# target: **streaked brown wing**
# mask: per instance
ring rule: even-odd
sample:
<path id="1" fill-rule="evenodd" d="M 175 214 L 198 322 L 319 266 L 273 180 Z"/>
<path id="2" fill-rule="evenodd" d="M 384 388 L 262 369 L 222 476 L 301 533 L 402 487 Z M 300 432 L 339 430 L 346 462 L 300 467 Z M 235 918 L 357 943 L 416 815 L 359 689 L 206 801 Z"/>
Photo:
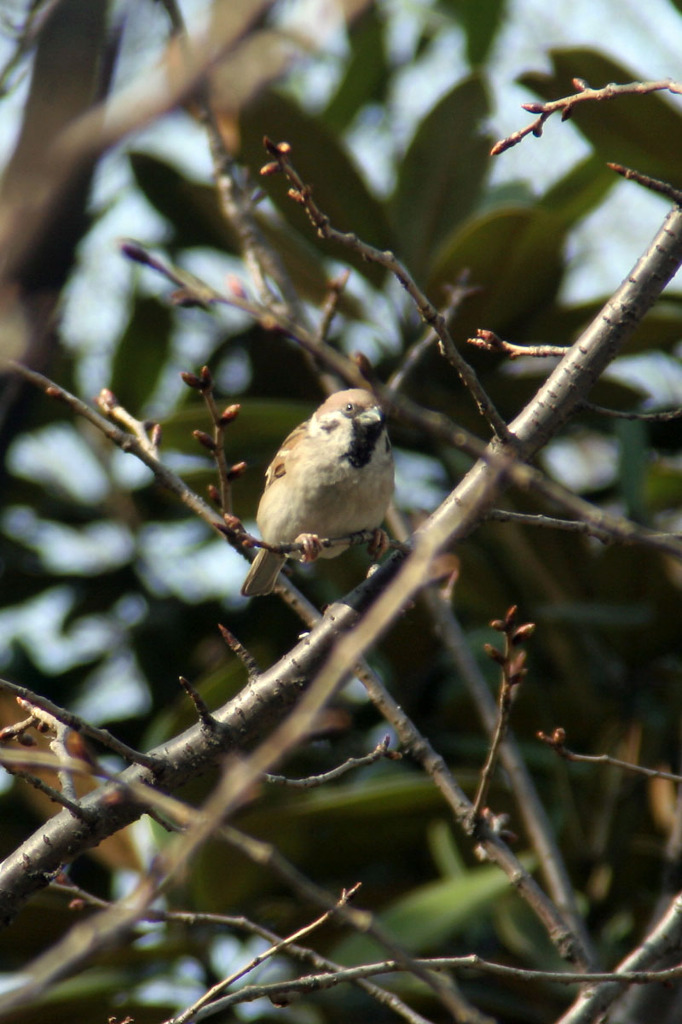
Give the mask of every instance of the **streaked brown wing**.
<path id="1" fill-rule="evenodd" d="M 268 468 L 265 477 L 265 485 L 264 490 L 268 489 L 272 483 L 286 475 L 286 468 L 287 458 L 300 442 L 305 434 L 308 426 L 308 420 L 303 423 L 298 425 L 287 437 Z"/>

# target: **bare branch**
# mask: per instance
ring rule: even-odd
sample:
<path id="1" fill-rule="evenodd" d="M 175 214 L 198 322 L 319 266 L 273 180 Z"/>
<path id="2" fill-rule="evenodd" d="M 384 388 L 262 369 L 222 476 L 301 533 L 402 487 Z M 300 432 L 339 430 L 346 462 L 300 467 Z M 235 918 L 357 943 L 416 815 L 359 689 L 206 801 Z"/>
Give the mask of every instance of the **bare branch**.
<path id="1" fill-rule="evenodd" d="M 319 237 L 332 240 L 358 253 L 362 258 L 385 268 L 396 278 L 411 298 L 422 320 L 434 330 L 442 347 L 443 353 L 453 366 L 472 396 L 480 413 L 488 422 L 495 435 L 506 442 L 510 440 L 507 426 L 481 385 L 473 369 L 461 356 L 447 327 L 445 318 L 418 287 L 408 271 L 390 251 L 381 251 L 359 239 L 355 234 L 341 232 L 332 226 L 329 219 L 319 208 L 314 201 L 311 187 L 305 183 L 293 165 L 291 159 L 291 147 L 287 142 L 276 144 L 265 138 L 265 147 L 275 162 L 264 167 L 261 173 L 272 174 L 272 168 L 279 169 L 293 185 L 288 195 L 303 207 Z"/>
<path id="2" fill-rule="evenodd" d="M 57 720 L 72 729 L 99 742 L 131 764 L 138 764 L 152 770 L 157 766 L 154 758 L 137 751 L 118 740 L 107 730 L 92 725 L 77 715 L 58 706 L 48 699 L 26 688 L 4 679 L 0 678 L 0 689 L 11 693 L 34 707 L 47 712 Z"/>
<path id="3" fill-rule="evenodd" d="M 647 778 L 659 778 L 682 784 L 682 775 L 658 769 L 651 768 L 618 759 L 606 754 L 593 755 L 579 754 L 565 747 L 566 732 L 561 728 L 557 728 L 549 735 L 538 731 L 537 738 L 552 749 L 561 757 L 567 761 L 615 767 L 623 771 L 641 775 Z"/>
<path id="4" fill-rule="evenodd" d="M 547 119 L 555 113 L 560 112 L 563 120 L 570 118 L 577 106 L 584 102 L 597 102 L 627 95 L 643 95 L 660 91 L 668 91 L 674 94 L 682 94 L 682 85 L 669 79 L 646 82 L 636 82 L 625 84 L 610 84 L 598 89 L 591 88 L 580 79 L 573 79 L 572 83 L 577 90 L 574 94 L 549 102 L 533 102 L 521 105 L 523 109 L 539 115 L 533 122 L 496 143 L 491 150 L 491 155 L 498 155 L 518 144 L 529 134 L 540 137 Z"/>
<path id="5" fill-rule="evenodd" d="M 140 922 L 179 922 L 190 927 L 211 925 L 245 931 L 264 939 L 272 944 L 283 943 L 283 938 L 265 927 L 242 916 L 155 909 L 148 909 L 140 918 Z M 350 978 L 349 982 L 362 990 L 381 1005 L 391 1009 L 410 1024 L 432 1024 L 408 1006 L 394 994 L 362 978 Z M 342 966 L 312 950 L 291 941 L 281 947 L 283 953 L 301 962 L 311 964 L 316 970 L 334 973 L 345 970 Z M 53 881 L 50 887 L 52 891 L 63 893 L 71 898 L 75 909 L 82 905 L 89 905 L 103 910 L 112 904 L 71 883 L 66 884 L 62 881 Z"/>
<path id="6" fill-rule="evenodd" d="M 281 775 L 265 774 L 263 779 L 268 783 L 295 788 L 305 789 L 314 788 L 336 780 L 352 770 L 370 765 L 381 759 L 400 760 L 401 754 L 397 751 L 389 750 L 390 737 L 386 736 L 371 753 L 360 757 L 351 757 L 335 768 L 322 774 L 299 779 L 292 779 Z"/>
<path id="7" fill-rule="evenodd" d="M 609 543 L 614 539 L 608 529 L 603 530 L 590 523 L 580 520 L 573 520 L 561 519 L 540 514 L 521 513 L 504 509 L 491 509 L 488 514 L 488 520 L 498 522 L 511 522 L 543 528 L 561 530 L 567 532 L 572 532 L 594 537 L 604 543 Z"/>
<path id="8" fill-rule="evenodd" d="M 472 346 L 486 351 L 503 353 L 514 359 L 524 356 L 538 358 L 557 357 L 561 358 L 567 354 L 569 347 L 545 344 L 531 345 L 518 345 L 501 339 L 495 332 L 484 329 L 478 329 L 475 337 L 468 338 L 467 343 Z"/>
<path id="9" fill-rule="evenodd" d="M 667 182 L 663 181 L 616 163 L 608 162 L 607 166 L 627 180 L 632 180 L 641 185 L 649 190 L 662 195 L 669 199 L 678 206 L 682 205 L 682 191 L 675 188 Z"/>
<path id="10" fill-rule="evenodd" d="M 682 408 L 652 412 L 638 412 L 632 411 L 616 410 L 597 405 L 587 401 L 583 401 L 580 405 L 579 409 L 597 414 L 604 417 L 646 422 L 670 422 L 682 417 Z"/>
<path id="11" fill-rule="evenodd" d="M 417 339 L 404 355 L 397 369 L 388 380 L 386 386 L 390 391 L 399 391 L 407 378 L 413 371 L 427 352 L 438 340 L 438 336 L 433 330 L 429 330 L 422 337 Z M 468 286 L 469 272 L 464 270 L 459 276 L 454 285 L 449 287 L 447 303 L 441 314 L 448 329 L 451 322 L 462 304 L 469 296 L 477 293 L 479 289 L 475 286 Z"/>
<path id="12" fill-rule="evenodd" d="M 278 941 L 269 948 L 255 957 L 247 964 L 220 981 L 179 1014 L 168 1020 L 164 1024 L 184 1024 L 200 1010 L 205 1007 L 216 1002 L 218 996 L 237 981 L 244 977 L 266 960 L 285 951 L 287 947 L 306 937 L 329 920 L 335 912 L 348 903 L 360 888 L 360 883 L 357 883 L 348 890 L 344 890 L 333 908 L 326 911 L 316 919 L 285 938 Z M 215 1012 L 215 1006 L 211 1005 L 211 1009 Z"/>
<path id="13" fill-rule="evenodd" d="M 481 772 L 480 783 L 473 803 L 472 818 L 477 819 L 482 813 L 502 743 L 507 732 L 511 713 L 512 697 L 515 687 L 519 684 L 526 673 L 525 662 L 525 652 L 518 649 L 535 628 L 533 624 L 527 623 L 522 626 L 516 624 L 517 608 L 514 606 L 508 610 L 504 620 L 498 620 L 491 623 L 492 627 L 503 633 L 505 640 L 504 653 L 489 645 L 485 646 L 489 656 L 500 665 L 502 676 L 498 701 L 498 713 L 496 726 L 486 760 Z"/>

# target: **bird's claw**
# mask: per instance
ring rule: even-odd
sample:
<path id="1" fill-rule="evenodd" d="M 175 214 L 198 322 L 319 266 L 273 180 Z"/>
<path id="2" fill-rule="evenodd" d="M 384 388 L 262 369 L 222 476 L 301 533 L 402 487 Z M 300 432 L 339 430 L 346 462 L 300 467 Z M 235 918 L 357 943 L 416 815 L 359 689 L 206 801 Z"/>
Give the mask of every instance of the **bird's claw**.
<path id="1" fill-rule="evenodd" d="M 389 537 L 385 530 L 378 528 L 374 531 L 372 539 L 368 545 L 368 554 L 374 559 L 379 559 L 385 554 L 389 547 Z"/>
<path id="2" fill-rule="evenodd" d="M 305 563 L 316 561 L 322 549 L 322 545 L 318 535 L 311 533 L 304 533 L 297 536 L 295 543 L 302 545 L 301 561 Z"/>

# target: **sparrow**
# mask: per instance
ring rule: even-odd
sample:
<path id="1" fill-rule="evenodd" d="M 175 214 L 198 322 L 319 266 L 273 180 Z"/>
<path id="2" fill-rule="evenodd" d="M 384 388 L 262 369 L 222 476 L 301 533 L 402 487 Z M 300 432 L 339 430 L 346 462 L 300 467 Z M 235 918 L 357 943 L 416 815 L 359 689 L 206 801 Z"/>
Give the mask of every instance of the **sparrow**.
<path id="1" fill-rule="evenodd" d="M 309 419 L 294 429 L 286 439 L 265 473 L 265 485 L 257 513 L 257 523 L 263 540 L 271 544 L 298 542 L 304 545 L 304 551 L 290 556 L 309 562 L 319 556 L 329 558 L 339 555 L 348 545 L 320 548 L 320 538 L 335 538 L 366 530 L 378 530 L 394 490 L 394 469 L 392 451 L 385 424 L 385 417 L 374 396 L 364 389 L 349 389 L 332 394 Z M 241 591 L 246 596 L 268 594 L 273 590 L 286 556 L 261 549 L 252 564 Z"/>

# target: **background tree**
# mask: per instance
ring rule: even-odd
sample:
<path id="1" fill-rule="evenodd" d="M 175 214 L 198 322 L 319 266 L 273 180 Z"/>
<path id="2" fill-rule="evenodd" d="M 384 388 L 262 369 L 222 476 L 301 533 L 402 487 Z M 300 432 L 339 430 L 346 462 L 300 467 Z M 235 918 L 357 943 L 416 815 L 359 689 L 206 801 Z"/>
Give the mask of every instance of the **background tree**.
<path id="1" fill-rule="evenodd" d="M 679 85 L 662 81 L 619 91 L 638 74 L 590 48 L 554 49 L 549 70 L 520 78 L 537 100 L 493 158 L 491 79 L 510 10 L 504 4 L 428 6 L 412 14 L 378 3 L 347 0 L 329 23 L 276 2 L 110 5 L 101 0 L 18 4 L 2 77 L 4 101 L 21 119 L 0 192 L 4 471 L 2 520 L 3 760 L 0 954 L 7 988 L 0 1020 L 178 1020 L 251 1016 L 259 1020 L 589 1021 L 614 1006 L 614 1020 L 679 1019 L 674 950 L 678 944 L 680 611 L 679 294 L 665 288 L 682 260 Z M 246 601 L 238 596 L 263 470 L 281 440 L 331 389 L 373 385 L 388 409 L 399 478 L 390 531 L 407 544 L 362 584 L 369 558 L 359 546 L 331 562 L 292 574 L 275 597 Z M 623 284 L 613 295 L 576 300 L 574 244 L 607 206 L 620 179 L 606 162 L 632 168 L 674 208 L 645 228 L 653 243 L 634 268 L 613 249 Z M 400 116 L 399 89 L 456 39 L 462 59 L 410 134 Z M 576 145 L 548 100 L 582 135 L 582 156 L 541 186 L 534 175 L 535 153 Z M 526 181 L 501 182 L 494 164 L 522 154 Z M 612 759 L 650 766 L 648 777 L 623 771 Z M 606 762 L 572 764 L 567 747 Z M 637 184 L 620 185 L 626 217 Z M 559 983 L 591 971 L 591 986 Z M 134 240 L 118 238 L 135 217 Z"/>

